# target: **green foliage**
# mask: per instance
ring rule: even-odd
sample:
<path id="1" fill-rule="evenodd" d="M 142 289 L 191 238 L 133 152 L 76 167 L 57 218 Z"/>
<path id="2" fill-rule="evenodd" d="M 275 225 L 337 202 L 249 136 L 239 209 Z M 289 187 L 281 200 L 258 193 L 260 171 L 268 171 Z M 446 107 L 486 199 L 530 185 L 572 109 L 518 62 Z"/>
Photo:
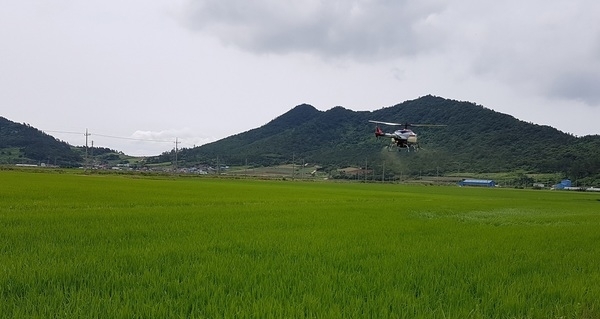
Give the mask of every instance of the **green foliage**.
<path id="1" fill-rule="evenodd" d="M 323 112 L 306 105 L 299 106 L 259 128 L 192 149 L 182 150 L 179 159 L 189 162 L 203 162 L 214 161 L 218 156 L 221 161 L 230 165 L 277 165 L 299 159 L 324 165 L 351 166 L 361 166 L 367 161 L 378 167 L 387 166 L 396 173 L 431 175 L 463 171 L 478 173 L 522 170 L 531 173 L 559 172 L 570 178 L 594 180 L 600 176 L 600 136 L 588 136 L 580 138 L 559 131 L 553 128 L 520 121 L 509 115 L 503 114 L 472 103 L 450 100 L 432 96 L 427 96 L 372 112 L 355 112 L 339 107 Z M 414 129 L 423 148 L 419 153 L 386 152 L 387 139 L 377 141 L 373 135 L 374 126 L 367 121 L 370 119 L 404 123 L 443 124 L 448 126 L 435 128 L 419 127 Z M 396 128 L 383 127 L 389 131 Z"/>
<path id="2" fill-rule="evenodd" d="M 42 132 L 26 124 L 17 124 L 0 116 L 0 150 L 18 148 L 23 157 L 17 161 L 13 160 L 7 164 L 19 163 L 30 164 L 38 164 L 41 162 L 55 165 L 66 166 L 76 166 L 82 161 L 82 157 L 71 149 L 70 145 Z"/>
<path id="3" fill-rule="evenodd" d="M 329 174 L 335 174 L 332 170 L 349 166 L 371 168 L 381 174 L 386 166 L 386 175 L 399 176 L 434 176 L 467 172 L 474 174 L 515 171 L 521 171 L 528 174 L 559 173 L 564 177 L 579 181 L 581 185 L 600 186 L 600 136 L 575 137 L 550 127 L 527 123 L 472 103 L 445 99 L 432 96 L 425 96 L 420 98 L 371 112 L 355 112 L 339 106 L 324 112 L 305 104 L 298 106 L 261 127 L 228 137 L 212 143 L 191 149 L 182 149 L 177 155 L 178 167 L 193 166 L 199 164 L 260 167 L 302 163 L 311 163 L 326 167 Z M 26 163 L 35 164 L 42 162 L 64 166 L 74 166 L 83 163 L 83 148 L 73 148 L 27 125 L 22 125 L 0 118 L 0 152 L 0 164 Z M 423 149 L 417 153 L 387 149 L 388 139 L 376 140 L 373 133 L 374 125 L 367 122 L 370 119 L 404 123 L 443 124 L 447 127 L 414 127 Z M 102 148 L 90 148 L 90 154 L 94 154 L 96 163 L 113 163 L 122 157 L 122 153 Z M 157 156 L 148 158 L 145 163 L 149 165 L 175 162 L 175 151 L 171 150 Z M 389 132 L 395 127 L 382 127 Z"/>
<path id="4" fill-rule="evenodd" d="M 586 193 L 443 187 L 410 187 L 387 184 L 309 183 L 162 177 L 78 175 L 0 171 L 0 236 L 0 317 L 14 318 L 49 317 L 156 318 L 292 318 L 296 317 L 447 318 L 600 318 L 600 263 L 598 195 Z"/>
<path id="5" fill-rule="evenodd" d="M 104 147 L 89 147 L 87 148 L 88 156 L 100 156 L 111 155 L 109 156 L 122 154 L 123 153 L 116 150 Z M 79 146 L 75 149 L 81 154 L 85 154 L 86 150 L 86 146 Z"/>

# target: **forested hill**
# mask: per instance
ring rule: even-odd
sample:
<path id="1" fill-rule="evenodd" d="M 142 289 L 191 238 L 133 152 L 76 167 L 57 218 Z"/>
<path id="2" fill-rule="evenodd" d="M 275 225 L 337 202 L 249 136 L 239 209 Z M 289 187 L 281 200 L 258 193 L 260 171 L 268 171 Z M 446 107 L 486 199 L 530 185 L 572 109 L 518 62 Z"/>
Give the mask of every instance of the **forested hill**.
<path id="1" fill-rule="evenodd" d="M 452 100 L 431 96 L 426 96 L 379 110 L 357 112 L 338 106 L 323 112 L 307 104 L 300 105 L 260 127 L 215 142 L 191 149 L 183 149 L 177 154 L 179 166 L 208 164 L 264 166 L 289 163 L 311 163 L 330 169 L 352 166 L 383 169 L 389 174 L 430 175 L 460 172 L 500 172 L 520 170 L 531 173 L 558 172 L 571 179 L 585 180 L 591 185 L 600 184 L 600 135 L 576 137 L 551 127 L 528 123 L 473 103 Z M 82 165 L 82 155 L 71 146 L 26 124 L 14 123 L 0 116 L 0 164 L 27 163 L 35 164 L 46 163 L 67 166 Z M 404 123 L 437 124 L 447 125 L 442 127 L 414 127 L 422 148 L 419 152 L 388 151 L 389 138 L 376 139 L 374 135 L 375 125 L 368 120 Z M 174 160 L 174 150 L 146 160 L 148 163 Z M 381 125 L 382 130 L 390 132 L 397 128 Z"/>
<path id="2" fill-rule="evenodd" d="M 74 166 L 79 165 L 82 161 L 82 157 L 73 151 L 70 145 L 66 142 L 60 141 L 49 135 L 29 125 L 16 123 L 0 116 L 0 164 L 14 164 L 18 163 L 39 165 L 41 163 L 45 163 L 62 166 Z"/>
<path id="3" fill-rule="evenodd" d="M 495 172 L 520 169 L 530 172 L 564 172 L 566 176 L 580 177 L 600 174 L 600 136 L 590 136 L 579 138 L 551 127 L 528 123 L 473 103 L 452 100 L 431 96 L 427 96 L 375 111 L 354 112 L 339 106 L 326 111 L 320 111 L 309 105 L 300 105 L 261 127 L 192 149 L 183 149 L 179 155 L 179 160 L 191 162 L 214 162 L 218 160 L 229 165 L 268 165 L 301 161 L 328 166 L 364 165 L 370 163 L 375 166 L 385 163 L 389 169 L 401 170 L 406 173 L 415 173 L 463 171 Z M 442 124 L 446 127 L 415 128 L 422 150 L 416 153 L 388 152 L 385 147 L 388 143 L 388 139 L 376 140 L 373 133 L 376 127 L 367 120 L 376 120 L 403 123 Z M 385 130 L 392 131 L 393 127 L 381 127 Z"/>

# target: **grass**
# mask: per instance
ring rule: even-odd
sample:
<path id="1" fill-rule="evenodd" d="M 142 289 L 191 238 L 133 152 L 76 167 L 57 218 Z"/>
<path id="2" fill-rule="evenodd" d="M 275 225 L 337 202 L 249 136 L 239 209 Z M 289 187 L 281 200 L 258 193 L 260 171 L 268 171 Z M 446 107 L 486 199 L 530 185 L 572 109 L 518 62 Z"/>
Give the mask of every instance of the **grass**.
<path id="1" fill-rule="evenodd" d="M 460 318 L 600 318 L 600 195 L 588 193 L 351 183 L 331 183 L 193 178 L 143 177 L 132 175 L 87 175 L 0 171 L 0 318 L 89 317 L 132 318 L 163 317 L 198 318 L 301 317 Z"/>

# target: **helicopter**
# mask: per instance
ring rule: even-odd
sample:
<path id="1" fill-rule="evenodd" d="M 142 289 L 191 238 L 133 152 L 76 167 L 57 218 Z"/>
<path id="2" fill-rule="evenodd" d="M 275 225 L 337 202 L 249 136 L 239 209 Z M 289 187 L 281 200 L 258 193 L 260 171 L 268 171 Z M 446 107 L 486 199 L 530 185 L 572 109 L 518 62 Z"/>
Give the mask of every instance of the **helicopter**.
<path id="1" fill-rule="evenodd" d="M 392 122 L 388 122 L 369 120 L 370 123 L 380 124 L 392 126 L 403 126 L 403 128 L 397 130 L 392 133 L 387 133 L 382 131 L 378 124 L 376 127 L 375 134 L 376 138 L 383 137 L 390 137 L 391 141 L 388 146 L 388 150 L 390 150 L 396 146 L 399 150 L 406 148 L 409 153 L 411 148 L 415 151 L 419 150 L 420 147 L 417 141 L 417 134 L 412 131 L 409 127 L 442 127 L 446 125 L 424 124 L 396 123 Z"/>

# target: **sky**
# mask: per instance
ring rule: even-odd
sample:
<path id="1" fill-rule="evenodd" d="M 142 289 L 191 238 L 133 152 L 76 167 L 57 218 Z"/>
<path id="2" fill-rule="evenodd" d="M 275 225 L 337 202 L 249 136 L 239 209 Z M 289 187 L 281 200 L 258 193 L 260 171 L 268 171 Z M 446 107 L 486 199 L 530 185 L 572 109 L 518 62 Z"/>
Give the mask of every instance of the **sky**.
<path id="1" fill-rule="evenodd" d="M 324 111 L 339 105 L 355 111 L 376 110 L 429 94 L 455 100 L 472 102 L 534 124 L 547 125 L 578 136 L 600 134 L 600 0 L 453 0 L 253 0 L 86 0 L 0 0 L 0 115 L 14 122 L 26 123 L 73 145 L 85 145 L 87 132 L 88 145 L 116 149 L 130 155 L 156 155 L 176 148 L 190 148 L 259 127 L 304 102 Z"/>

